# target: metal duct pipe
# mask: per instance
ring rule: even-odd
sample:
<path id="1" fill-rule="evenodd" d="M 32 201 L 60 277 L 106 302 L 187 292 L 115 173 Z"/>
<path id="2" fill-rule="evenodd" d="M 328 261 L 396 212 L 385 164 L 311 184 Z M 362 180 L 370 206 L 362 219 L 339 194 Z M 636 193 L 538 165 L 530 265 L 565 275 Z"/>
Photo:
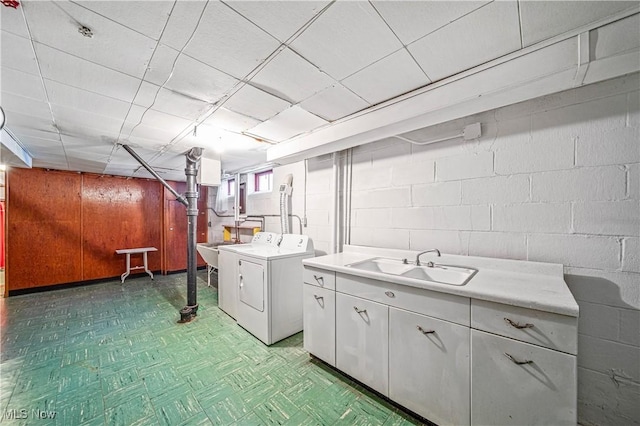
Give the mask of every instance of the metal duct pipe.
<path id="1" fill-rule="evenodd" d="M 196 244 L 197 238 L 197 224 L 198 210 L 197 203 L 198 195 L 196 183 L 196 179 L 198 172 L 198 168 L 197 164 L 201 157 L 202 153 L 202 148 L 197 148 L 193 147 L 186 155 L 186 166 L 185 170 L 186 180 L 186 189 L 185 196 L 188 202 L 187 207 L 188 232 L 187 245 L 187 305 L 180 312 L 181 318 L 180 322 L 187 322 L 192 320 L 197 314 L 198 305 L 197 302 L 197 279 L 196 275 L 197 269 Z"/>
<path id="2" fill-rule="evenodd" d="M 125 144 L 120 145 L 135 159 L 154 177 L 170 192 L 174 195 L 179 202 L 188 207 L 188 201 L 173 188 L 144 160 L 129 146 Z"/>

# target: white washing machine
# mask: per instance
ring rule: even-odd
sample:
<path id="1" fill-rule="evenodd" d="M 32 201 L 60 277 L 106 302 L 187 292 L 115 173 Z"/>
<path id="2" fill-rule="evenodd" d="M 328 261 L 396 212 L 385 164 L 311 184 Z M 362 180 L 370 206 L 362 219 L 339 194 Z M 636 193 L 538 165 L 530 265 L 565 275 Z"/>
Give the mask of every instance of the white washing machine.
<path id="1" fill-rule="evenodd" d="M 276 249 L 280 238 L 280 234 L 269 232 L 259 232 L 254 235 L 251 242 L 246 244 L 224 245 L 218 246 L 218 307 L 235 319 L 237 315 L 238 295 L 238 260 L 237 253 L 243 251 L 261 247 L 266 248 L 271 247 Z"/>
<path id="2" fill-rule="evenodd" d="M 237 252 L 238 262 L 238 300 L 236 321 L 244 328 L 266 344 L 269 345 L 303 330 L 303 299 L 302 295 L 303 272 L 302 259 L 314 256 L 313 242 L 308 236 L 295 234 L 284 234 L 278 247 L 256 247 Z"/>

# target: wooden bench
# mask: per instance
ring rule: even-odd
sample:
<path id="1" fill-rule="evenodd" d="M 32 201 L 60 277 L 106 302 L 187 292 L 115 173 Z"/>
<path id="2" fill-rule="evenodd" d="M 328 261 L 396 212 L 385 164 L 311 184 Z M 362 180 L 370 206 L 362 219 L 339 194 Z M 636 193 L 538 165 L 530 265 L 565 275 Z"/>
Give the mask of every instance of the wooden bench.
<path id="1" fill-rule="evenodd" d="M 147 253 L 150 252 L 157 251 L 157 248 L 153 247 L 143 247 L 145 248 L 140 248 L 120 249 L 116 250 L 116 254 L 126 254 L 126 272 L 121 275 L 121 280 L 123 284 L 126 277 L 130 274 L 131 270 L 139 269 L 143 269 L 153 280 L 153 274 L 148 268 L 148 258 Z M 139 254 L 142 253 L 143 257 L 143 261 L 144 265 L 142 266 L 131 267 L 130 258 L 131 254 Z"/>

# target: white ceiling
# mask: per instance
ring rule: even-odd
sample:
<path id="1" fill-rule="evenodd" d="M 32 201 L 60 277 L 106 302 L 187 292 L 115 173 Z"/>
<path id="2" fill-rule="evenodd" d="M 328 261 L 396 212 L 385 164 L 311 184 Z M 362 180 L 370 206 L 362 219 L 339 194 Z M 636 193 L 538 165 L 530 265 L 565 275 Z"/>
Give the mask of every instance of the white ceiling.
<path id="1" fill-rule="evenodd" d="M 167 179 L 184 180 L 184 153 L 192 146 L 203 146 L 208 157 L 221 159 L 223 170 L 234 171 L 266 162 L 266 148 L 321 127 L 332 126 L 335 122 L 377 104 L 581 26 L 638 6 L 638 2 L 592 1 L 240 1 L 111 1 L 21 1 L 17 9 L 0 6 L 1 24 L 1 104 L 7 116 L 7 126 L 31 155 L 35 167 L 135 176 L 149 176 L 118 144 L 129 144 Z M 86 38 L 77 31 L 81 25 L 92 29 L 93 38 Z"/>

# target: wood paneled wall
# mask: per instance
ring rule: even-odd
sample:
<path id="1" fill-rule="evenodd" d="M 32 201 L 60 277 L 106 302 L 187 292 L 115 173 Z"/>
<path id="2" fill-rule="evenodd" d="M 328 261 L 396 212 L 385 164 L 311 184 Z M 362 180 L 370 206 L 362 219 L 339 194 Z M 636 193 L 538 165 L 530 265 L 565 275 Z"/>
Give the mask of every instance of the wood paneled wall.
<path id="1" fill-rule="evenodd" d="M 149 269 L 154 270 L 161 270 L 162 228 L 162 187 L 159 182 L 142 179 L 129 179 L 111 176 L 83 175 L 82 200 L 82 229 L 83 243 L 82 250 L 83 258 L 84 280 L 116 276 L 124 272 L 125 256 L 115 254 L 116 249 L 143 247 L 156 247 L 160 251 L 148 253 Z M 140 262 L 132 255 L 132 267 Z"/>
<path id="2" fill-rule="evenodd" d="M 186 210 L 158 181 L 145 179 L 129 179 L 120 177 L 38 169 L 11 168 L 7 174 L 7 242 L 6 291 L 78 282 L 119 276 L 125 270 L 125 256 L 115 254 L 115 249 L 153 246 L 158 248 L 158 252 L 149 253 L 150 270 L 167 272 L 186 269 Z M 206 188 L 202 187 L 199 201 L 198 242 L 207 241 Z M 170 182 L 180 192 L 184 192 L 184 183 Z M 132 267 L 139 261 L 132 256 Z M 199 265 L 205 264 L 199 257 Z"/>
<path id="3" fill-rule="evenodd" d="M 75 173 L 48 171 L 41 169 L 25 169 L 11 168 L 7 174 L 7 206 L 6 284 L 7 290 L 21 289 L 79 281 L 83 278 L 82 268 L 81 199 L 82 175 Z"/>
<path id="4" fill-rule="evenodd" d="M 186 249 L 188 224 L 186 218 L 186 208 L 166 189 L 164 188 L 165 240 L 167 249 L 164 252 L 164 270 L 168 272 L 184 270 L 187 268 L 187 253 Z M 206 242 L 208 233 L 207 224 L 207 213 L 206 209 L 207 199 L 206 187 L 200 187 L 200 192 L 198 202 L 198 207 L 197 242 Z M 184 193 L 186 189 L 186 183 L 182 182 L 169 182 L 172 187 L 180 194 Z M 197 258 L 198 266 L 207 265 L 198 253 Z"/>

